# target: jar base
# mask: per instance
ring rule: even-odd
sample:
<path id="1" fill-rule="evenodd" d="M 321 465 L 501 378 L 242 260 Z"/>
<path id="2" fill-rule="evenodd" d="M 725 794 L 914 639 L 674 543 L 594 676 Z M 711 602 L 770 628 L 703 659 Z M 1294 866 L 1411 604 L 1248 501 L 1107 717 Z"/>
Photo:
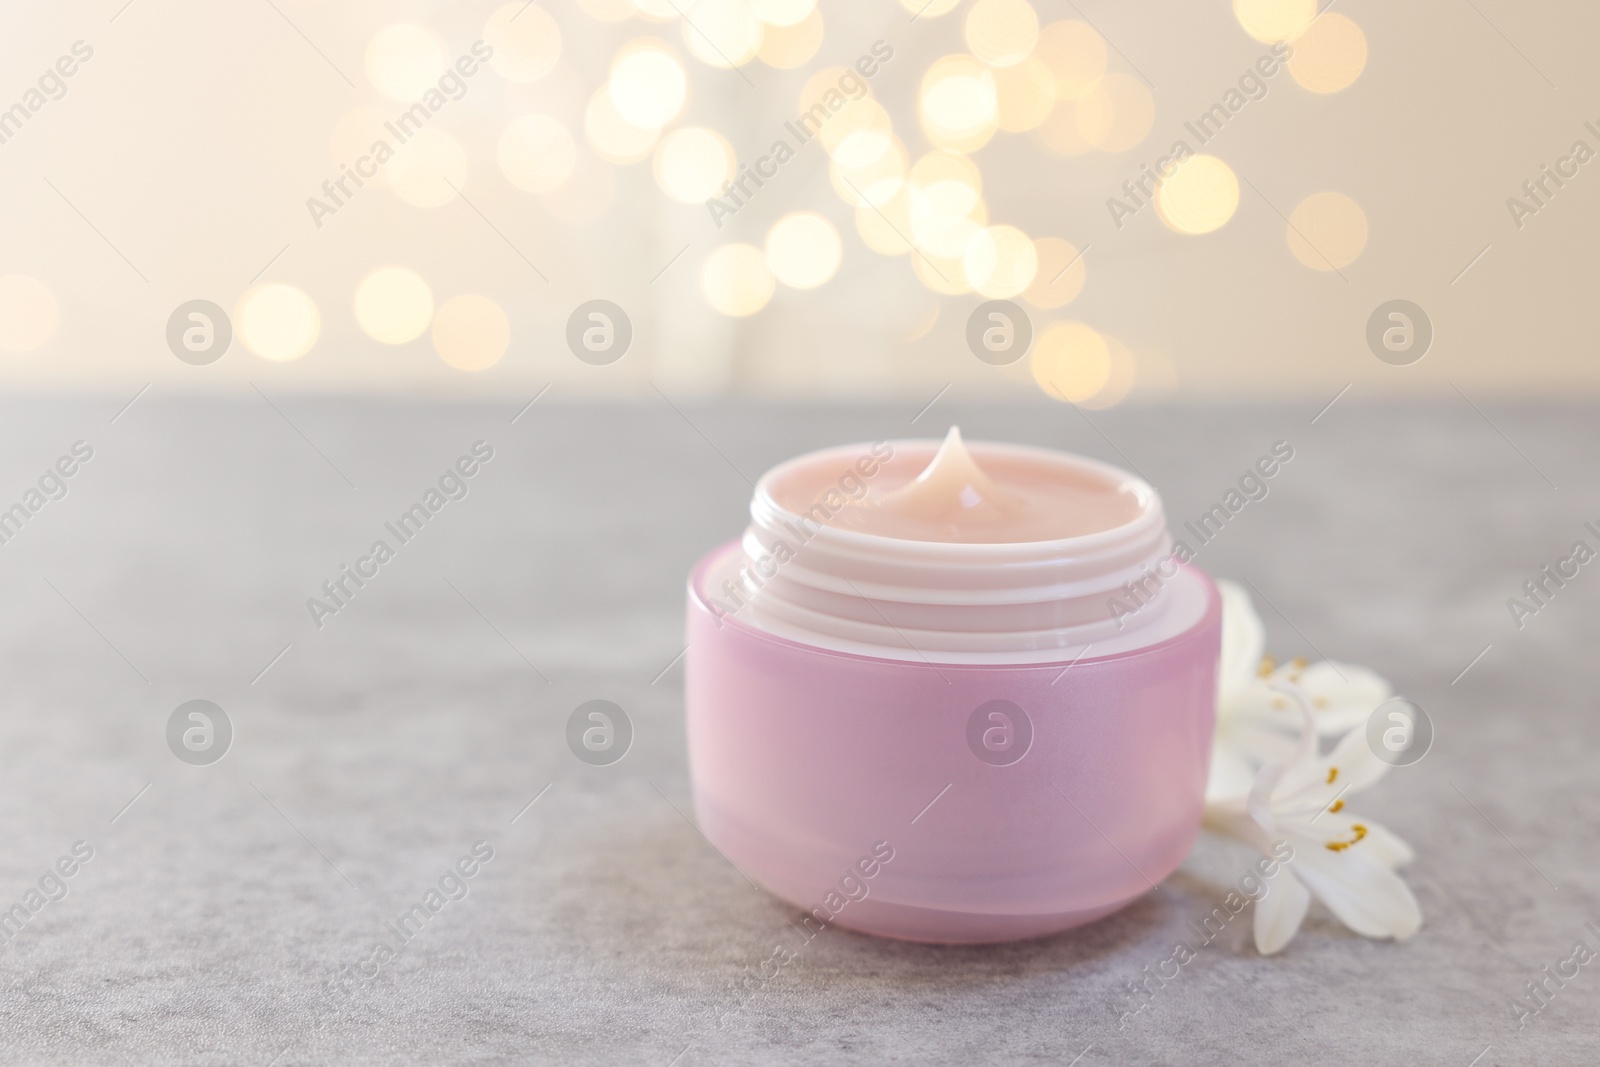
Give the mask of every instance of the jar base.
<path id="1" fill-rule="evenodd" d="M 853 910 L 836 920 L 836 925 L 863 934 L 929 944 L 950 945 L 990 944 L 1035 939 L 1057 934 L 1097 921 L 1127 906 L 1132 900 L 1086 911 L 1045 915 L 993 915 L 943 911 L 868 899 L 859 911 Z"/>
<path id="2" fill-rule="evenodd" d="M 698 792 L 695 805 L 698 825 L 709 842 L 752 881 L 779 900 L 806 914 L 802 920 L 811 932 L 832 925 L 867 935 L 929 944 L 964 945 L 1000 943 L 1046 937 L 1097 921 L 1133 903 L 1150 889 L 1146 881 L 1126 882 L 1086 907 L 1069 910 L 1032 911 L 1013 885 L 997 884 L 984 889 L 969 883 L 964 900 L 990 904 L 1011 899 L 1017 911 L 983 910 L 982 905 L 961 908 L 935 907 L 890 898 L 894 861 L 884 862 L 872 876 L 824 857 L 829 848 L 808 849 L 793 839 L 781 841 L 746 824 Z M 1166 878 L 1188 852 L 1198 830 L 1177 832 L 1152 876 Z M 817 872 L 836 868 L 851 879 L 847 884 L 834 881 L 817 890 Z M 857 899 L 850 892 L 866 894 Z"/>
<path id="3" fill-rule="evenodd" d="M 1093 921 L 1131 903 L 1181 864 L 1199 832 L 1212 738 L 1220 635 L 1220 598 L 1208 577 L 1186 565 L 1170 580 L 1171 595 L 1194 601 L 1186 628 L 1147 645 L 1065 660 L 997 664 L 951 663 L 857 655 L 777 636 L 710 607 L 703 582 L 717 552 L 697 566 L 690 585 L 685 691 L 689 759 L 699 829 L 749 879 L 803 910 L 808 931 L 836 925 L 880 936 L 950 945 L 1043 937 Z"/>

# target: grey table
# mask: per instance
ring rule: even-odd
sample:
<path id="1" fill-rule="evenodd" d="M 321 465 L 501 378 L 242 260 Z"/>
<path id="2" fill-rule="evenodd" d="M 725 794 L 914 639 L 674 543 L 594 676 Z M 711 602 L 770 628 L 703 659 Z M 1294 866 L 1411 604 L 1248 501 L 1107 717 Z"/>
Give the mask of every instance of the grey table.
<path id="1" fill-rule="evenodd" d="M 94 453 L 0 550 L 5 701 L 0 742 L 0 908 L 23 901 L 79 840 L 94 852 L 19 929 L 0 961 L 0 1061 L 61 1064 L 546 1063 L 728 1064 L 961 1063 L 1593 1063 L 1600 1059 L 1600 967 L 1586 968 L 1520 1031 L 1509 1005 L 1599 919 L 1596 657 L 1600 566 L 1586 568 L 1519 630 L 1504 602 L 1600 519 L 1592 410 L 1363 407 L 1352 394 L 1312 422 L 1320 405 L 1215 409 L 1138 408 L 1084 416 L 1066 407 L 962 408 L 947 397 L 911 426 L 917 408 L 581 407 L 551 395 L 512 421 L 523 401 L 454 405 L 252 396 L 206 402 L 151 393 L 120 414 L 126 399 L 6 401 L 0 433 L 0 507 L 9 507 L 80 439 Z M 1073 934 L 1001 947 L 940 949 L 827 931 L 769 982 L 741 977 L 794 937 L 792 910 L 749 885 L 691 825 L 681 696 L 682 588 L 693 559 L 741 528 L 751 480 L 771 463 L 816 445 L 941 431 L 956 418 L 968 434 L 1046 443 L 1134 466 L 1163 490 L 1175 520 L 1199 514 L 1277 439 L 1293 443 L 1295 460 L 1200 556 L 1208 570 L 1256 583 L 1274 652 L 1332 656 L 1377 667 L 1433 715 L 1438 740 L 1423 762 L 1395 772 L 1358 806 L 1413 841 L 1425 928 L 1404 946 L 1356 938 L 1318 908 L 1281 958 L 1259 958 L 1243 915 L 1124 1028 L 1127 988 L 1217 903 L 1245 857 L 1208 838 L 1179 872 L 1124 912 Z M 479 439 L 495 449 L 469 486 L 317 629 L 306 604 Z M 624 706 L 637 729 L 631 753 L 608 768 L 580 764 L 562 738 L 568 713 L 592 697 Z M 225 759 L 187 766 L 167 748 L 168 716 L 196 697 L 217 702 L 235 730 Z M 394 958 L 373 962 L 373 944 L 479 840 L 494 853 Z"/>

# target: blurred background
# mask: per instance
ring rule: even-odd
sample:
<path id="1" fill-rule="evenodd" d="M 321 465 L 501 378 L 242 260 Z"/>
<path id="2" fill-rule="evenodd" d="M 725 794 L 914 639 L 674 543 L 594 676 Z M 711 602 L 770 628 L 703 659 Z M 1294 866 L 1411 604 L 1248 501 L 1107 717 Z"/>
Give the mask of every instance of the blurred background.
<path id="1" fill-rule="evenodd" d="M 648 397 L 927 401 L 948 387 L 953 399 L 1119 404 L 1302 397 L 1315 409 L 1349 385 L 1355 397 L 1578 398 L 1600 385 L 1600 365 L 1583 350 L 1597 200 L 1583 172 L 1599 142 L 1582 104 L 1600 12 L 1479 0 L 1413 5 L 1275 0 L 1174 4 L 1007 0 L 563 0 L 534 4 L 258 0 L 229 4 L 99 0 L 14 9 L 0 44 L 0 196 L 0 383 L 14 390 L 328 392 Z M 972 357 L 966 333 L 975 308 L 988 299 L 1013 300 L 1032 323 L 1028 354 L 1002 367 Z M 173 358 L 166 330 L 179 306 L 198 299 L 225 310 L 234 336 L 224 358 L 200 367 Z M 1367 321 L 1389 300 L 1410 300 L 1432 326 L 1426 357 L 1400 366 L 1373 357 Z M 566 336 L 575 311 L 593 299 L 614 303 L 633 334 L 622 357 L 600 366 L 575 357 Z M 806 113 L 828 119 L 808 142 L 795 136 Z"/>
<path id="2" fill-rule="evenodd" d="M 1592 713 L 1600 581 L 1567 573 L 1575 542 L 1600 545 L 1590 310 L 1599 278 L 1600 6 L 1483 0 L 457 0 L 59 0 L 0 8 L 0 678 L 0 909 L 14 905 L 77 840 L 97 849 L 93 866 L 1 948 L 2 1063 L 512 1063 L 705 1065 L 883 1063 L 1600 1063 L 1591 976 L 1525 1026 L 1507 1007 L 1559 966 L 1600 910 L 1600 718 Z M 1430 756 L 1390 776 L 1371 813 L 1414 845 L 1424 931 L 1403 947 L 1352 936 L 1319 906 L 1289 953 L 1262 960 L 1242 920 L 1137 1024 L 1120 1025 L 1130 991 L 1211 913 L 1244 868 L 1215 840 L 1134 907 L 1068 937 L 957 951 L 831 934 L 753 1002 L 729 988 L 790 939 L 796 915 L 721 857 L 696 827 L 683 712 L 685 574 L 745 526 L 753 480 L 786 457 L 842 442 L 941 434 L 957 421 L 966 435 L 1083 452 L 1139 474 L 1161 491 L 1174 531 L 1225 502 L 1260 456 L 1292 446 L 1294 463 L 1198 556 L 1208 573 L 1249 583 L 1274 655 L 1370 665 L 1439 725 Z M 468 899 L 348 1000 L 326 990 L 480 838 L 499 851 Z M 330 620 L 313 603 L 478 445 L 495 453 L 482 475 Z M 570 745 L 573 712 L 599 698 L 631 715 L 633 747 L 601 767 Z M 235 727 L 200 767 L 170 730 L 191 700 L 211 700 Z M 943 833 L 960 789 L 892 838 L 908 850 Z"/>

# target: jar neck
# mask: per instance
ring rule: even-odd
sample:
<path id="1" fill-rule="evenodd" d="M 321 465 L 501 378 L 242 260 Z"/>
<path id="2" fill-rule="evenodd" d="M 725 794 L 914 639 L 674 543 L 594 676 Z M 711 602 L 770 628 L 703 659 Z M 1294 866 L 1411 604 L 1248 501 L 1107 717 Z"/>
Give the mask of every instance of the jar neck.
<path id="1" fill-rule="evenodd" d="M 1006 445 L 984 445 L 986 455 L 1015 451 L 1037 461 L 1042 453 L 1077 477 L 1094 476 L 1130 490 L 1140 504 L 1135 518 L 1109 530 L 1056 540 L 988 543 L 948 543 L 899 539 L 839 528 L 778 504 L 770 487 L 789 465 L 768 472 L 756 487 L 736 575 L 707 591 L 725 607 L 758 627 L 904 655 L 908 647 L 919 652 L 983 655 L 1067 650 L 1124 636 L 1159 619 L 1167 606 L 1167 584 L 1177 570 L 1159 496 L 1148 484 L 1113 467 L 1076 456 Z M 816 453 L 791 462 L 850 466 L 871 446 L 861 445 Z M 926 442 L 895 442 L 898 447 L 925 447 Z"/>

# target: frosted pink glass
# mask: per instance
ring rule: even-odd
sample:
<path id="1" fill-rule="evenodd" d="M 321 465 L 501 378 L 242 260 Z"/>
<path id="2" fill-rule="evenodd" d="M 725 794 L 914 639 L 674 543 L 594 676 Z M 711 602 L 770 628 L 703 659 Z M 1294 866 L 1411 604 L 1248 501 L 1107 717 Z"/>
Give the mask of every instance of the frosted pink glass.
<path id="1" fill-rule="evenodd" d="M 1094 920 L 1130 903 L 1173 871 L 1189 851 L 1199 830 L 1214 720 L 1215 674 L 1220 648 L 1220 598 L 1203 574 L 1208 606 L 1198 623 L 1175 637 L 1129 653 L 1032 665 L 950 664 L 875 658 L 817 648 L 761 632 L 734 617 L 716 618 L 706 606 L 703 579 L 709 567 L 735 543 L 702 558 L 690 578 L 686 694 L 689 754 L 698 824 L 713 844 L 751 878 L 784 900 L 833 923 L 876 935 L 941 943 L 993 942 L 1046 935 Z M 1034 736 L 1025 756 L 1007 767 L 983 762 L 968 746 L 968 721 L 975 709 L 996 698 L 1012 701 L 1027 713 Z M 894 857 L 865 878 L 856 866 L 885 841 Z"/>

